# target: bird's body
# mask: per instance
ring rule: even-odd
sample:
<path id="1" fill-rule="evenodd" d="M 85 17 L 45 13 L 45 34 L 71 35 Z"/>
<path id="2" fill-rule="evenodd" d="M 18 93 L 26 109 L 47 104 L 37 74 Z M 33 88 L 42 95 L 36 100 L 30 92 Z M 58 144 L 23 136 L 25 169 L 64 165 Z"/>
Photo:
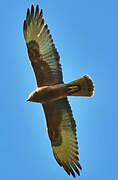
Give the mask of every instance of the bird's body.
<path id="1" fill-rule="evenodd" d="M 66 84 L 63 83 L 59 84 L 50 85 L 39 87 L 33 92 L 30 94 L 27 100 L 28 101 L 36 102 L 43 103 L 41 104 L 47 103 L 61 99 L 62 99 L 68 96 L 91 96 L 91 81 L 88 76 L 83 76 L 83 77 L 77 80 L 72 83 L 73 82 Z M 81 80 L 82 78 L 82 82 L 84 82 L 84 85 L 82 86 Z M 84 88 L 86 89 L 81 89 Z M 90 86 L 90 90 L 89 88 Z"/>
<path id="2" fill-rule="evenodd" d="M 23 29 L 24 31 L 24 37 L 26 42 L 29 58 L 34 71 L 37 83 L 37 87 L 35 91 L 30 94 L 27 101 L 38 102 L 42 104 L 46 118 L 48 133 L 51 143 L 54 156 L 60 166 L 62 166 L 69 175 L 72 174 L 75 178 L 75 172 L 80 175 L 79 169 L 82 170 L 81 166 L 79 162 L 78 151 L 78 146 L 76 134 L 76 125 L 72 113 L 71 108 L 68 101 L 67 96 L 87 96 L 89 97 L 93 95 L 93 90 L 94 88 L 92 80 L 86 75 L 76 80 L 66 84 L 64 84 L 63 79 L 61 66 L 59 62 L 60 58 L 54 44 L 47 25 L 45 23 L 43 18 L 43 14 L 42 9 L 39 13 L 39 5 L 36 6 L 36 10 L 34 13 L 34 7 L 32 4 L 31 11 L 27 9 L 27 14 Z"/>
<path id="3" fill-rule="evenodd" d="M 27 100 L 28 102 L 28 100 L 30 101 L 42 103 L 42 104 L 47 103 L 61 99 L 66 97 L 67 96 L 67 92 L 68 88 L 65 84 L 57 84 L 55 85 L 45 86 L 37 88 L 35 91 L 30 94 Z"/>

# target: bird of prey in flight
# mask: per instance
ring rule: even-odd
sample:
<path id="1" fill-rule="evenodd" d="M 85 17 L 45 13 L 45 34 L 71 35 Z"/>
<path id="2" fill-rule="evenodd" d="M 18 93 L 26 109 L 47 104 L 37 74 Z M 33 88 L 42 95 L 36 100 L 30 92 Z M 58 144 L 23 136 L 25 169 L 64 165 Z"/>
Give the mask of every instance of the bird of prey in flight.
<path id="1" fill-rule="evenodd" d="M 36 102 L 41 103 L 45 114 L 49 138 L 51 142 L 52 150 L 55 158 L 59 165 L 65 169 L 69 176 L 70 174 L 75 178 L 75 171 L 79 175 L 82 168 L 79 161 L 78 145 L 76 131 L 76 126 L 75 121 L 72 114 L 71 108 L 68 101 L 67 96 L 84 96 L 89 97 L 93 95 L 94 87 L 93 83 L 89 76 L 85 75 L 82 77 L 66 84 L 63 82 L 62 69 L 60 63 L 60 57 L 56 48 L 53 42 L 53 40 L 47 25 L 44 20 L 43 15 L 43 11 L 39 9 L 39 5 L 36 5 L 36 10 L 32 4 L 31 9 L 27 8 L 27 13 L 23 28 L 24 36 L 27 48 L 28 55 L 36 78 L 37 86 L 35 91 L 30 94 L 27 100 L 28 101 Z"/>

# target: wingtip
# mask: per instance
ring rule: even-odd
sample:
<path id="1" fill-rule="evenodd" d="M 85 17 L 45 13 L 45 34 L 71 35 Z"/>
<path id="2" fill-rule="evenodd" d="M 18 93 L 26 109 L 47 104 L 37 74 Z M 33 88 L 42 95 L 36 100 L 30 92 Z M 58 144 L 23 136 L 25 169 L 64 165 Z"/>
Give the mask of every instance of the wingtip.
<path id="1" fill-rule="evenodd" d="M 39 5 L 37 3 L 36 7 L 36 11 L 40 12 L 39 11 Z"/>
<path id="2" fill-rule="evenodd" d="M 34 8 L 35 10 L 33 3 L 31 6 L 31 12 L 29 8 L 28 7 L 27 11 L 26 20 L 30 15 L 33 16 L 34 16 Z M 43 11 L 42 8 L 39 15 L 39 5 L 37 4 L 36 6 L 35 17 L 38 16 L 42 16 L 43 15 Z"/>
<path id="3" fill-rule="evenodd" d="M 30 15 L 30 9 L 28 7 L 27 11 L 26 20 Z"/>
<path id="4" fill-rule="evenodd" d="M 38 17 L 39 15 L 39 5 L 37 4 L 36 6 L 35 17 Z"/>
<path id="5" fill-rule="evenodd" d="M 41 16 L 43 16 L 43 10 L 41 8 L 40 15 Z"/>
<path id="6" fill-rule="evenodd" d="M 35 15 L 34 14 L 34 5 L 32 3 L 31 8 L 31 16 Z"/>
<path id="7" fill-rule="evenodd" d="M 24 31 L 26 28 L 26 20 L 24 20 L 23 27 Z"/>

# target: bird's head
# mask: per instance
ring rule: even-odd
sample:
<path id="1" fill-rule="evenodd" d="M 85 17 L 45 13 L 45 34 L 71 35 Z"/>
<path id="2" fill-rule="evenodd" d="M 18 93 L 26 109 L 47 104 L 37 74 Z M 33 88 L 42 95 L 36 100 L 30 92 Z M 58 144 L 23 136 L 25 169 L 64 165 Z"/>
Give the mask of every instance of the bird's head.
<path id="1" fill-rule="evenodd" d="M 26 101 L 36 102 L 43 103 L 47 100 L 48 94 L 47 96 L 48 90 L 48 86 L 45 86 L 41 87 L 36 88 L 36 90 L 31 93 L 30 94 L 27 99 Z"/>
<path id="2" fill-rule="evenodd" d="M 32 91 L 34 92 L 30 93 L 26 101 L 36 102 L 40 102 L 37 100 L 39 99 L 39 95 L 37 91 Z"/>

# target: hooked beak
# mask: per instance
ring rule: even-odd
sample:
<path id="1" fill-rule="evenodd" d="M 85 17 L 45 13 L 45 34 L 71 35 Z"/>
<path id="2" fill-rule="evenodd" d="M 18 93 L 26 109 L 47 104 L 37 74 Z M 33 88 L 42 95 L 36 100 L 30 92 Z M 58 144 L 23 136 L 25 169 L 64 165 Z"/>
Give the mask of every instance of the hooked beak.
<path id="1" fill-rule="evenodd" d="M 30 101 L 30 100 L 29 96 L 26 100 L 26 102 Z"/>

